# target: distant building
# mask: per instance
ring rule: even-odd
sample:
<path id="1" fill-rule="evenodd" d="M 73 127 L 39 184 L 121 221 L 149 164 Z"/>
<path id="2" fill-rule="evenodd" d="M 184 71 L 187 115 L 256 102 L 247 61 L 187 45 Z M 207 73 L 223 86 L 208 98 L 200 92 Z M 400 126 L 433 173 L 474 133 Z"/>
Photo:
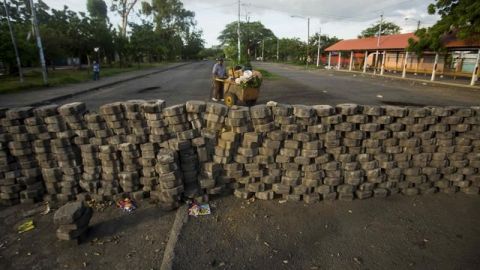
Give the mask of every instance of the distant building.
<path id="1" fill-rule="evenodd" d="M 410 52 L 407 53 L 408 41 L 410 38 L 417 39 L 413 32 L 404 34 L 388 35 L 385 36 L 357 39 L 343 40 L 336 43 L 325 49 L 329 54 L 327 61 L 330 68 L 357 70 L 365 72 L 372 71 L 373 73 L 384 74 L 384 72 L 401 73 L 405 77 L 407 73 L 430 75 L 432 80 L 435 80 L 436 76 L 446 76 L 472 78 L 472 84 L 476 81 L 479 73 L 478 66 L 480 54 L 480 41 L 459 40 L 451 37 L 446 37 L 443 41 L 446 52 L 441 53 L 429 52 L 425 52 L 420 56 Z"/>

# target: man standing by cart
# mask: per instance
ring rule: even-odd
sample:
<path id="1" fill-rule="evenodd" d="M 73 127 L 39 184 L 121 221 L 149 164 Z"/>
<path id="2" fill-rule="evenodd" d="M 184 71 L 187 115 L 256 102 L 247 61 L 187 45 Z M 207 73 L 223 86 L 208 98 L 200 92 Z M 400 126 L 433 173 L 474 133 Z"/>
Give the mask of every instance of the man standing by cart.
<path id="1" fill-rule="evenodd" d="M 227 76 L 223 58 L 218 58 L 216 63 L 213 67 L 212 73 L 213 85 L 213 95 L 212 99 L 213 101 L 217 101 L 219 100 L 223 101 L 223 91 L 224 85 L 223 81 Z"/>

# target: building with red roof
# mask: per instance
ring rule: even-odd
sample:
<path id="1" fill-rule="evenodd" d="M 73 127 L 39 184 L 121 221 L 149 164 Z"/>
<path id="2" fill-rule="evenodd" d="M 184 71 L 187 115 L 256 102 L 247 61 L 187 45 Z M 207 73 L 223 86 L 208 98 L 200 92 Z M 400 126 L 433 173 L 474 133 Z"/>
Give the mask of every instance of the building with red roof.
<path id="1" fill-rule="evenodd" d="M 383 75 L 386 71 L 394 73 L 401 72 L 403 78 L 408 73 L 431 75 L 431 81 L 435 80 L 436 76 L 472 77 L 472 85 L 476 82 L 479 74 L 480 48 L 480 40 L 462 40 L 456 39 L 453 35 L 445 37 L 442 42 L 447 51 L 441 53 L 431 52 L 425 52 L 421 55 L 406 51 L 409 44 L 409 39 L 418 39 L 414 33 L 399 34 L 357 39 L 342 40 L 325 49 L 328 54 L 328 68 L 355 70 L 366 72 L 371 71 L 375 74 Z"/>

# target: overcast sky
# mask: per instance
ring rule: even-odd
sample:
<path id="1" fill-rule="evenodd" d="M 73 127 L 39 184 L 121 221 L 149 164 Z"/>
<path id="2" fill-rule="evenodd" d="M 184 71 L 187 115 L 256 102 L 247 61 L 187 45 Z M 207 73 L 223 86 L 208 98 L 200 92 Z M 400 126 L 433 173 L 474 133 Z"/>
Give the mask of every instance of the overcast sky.
<path id="1" fill-rule="evenodd" d="M 364 29 L 379 19 L 383 12 L 385 20 L 394 22 L 402 28 L 402 32 L 410 32 L 416 29 L 417 21 L 420 20 L 422 26 L 430 26 L 437 20 L 437 16 L 430 16 L 426 11 L 428 5 L 434 0 L 264 0 L 260 1 L 244 0 L 241 6 L 241 20 L 260 21 L 268 28 L 272 30 L 277 37 L 298 37 L 305 41 L 307 34 L 307 20 L 300 18 L 291 18 L 292 15 L 311 18 L 311 33 L 319 32 L 320 26 L 322 33 L 331 36 L 336 36 L 343 39 L 355 38 Z M 183 0 L 184 7 L 195 12 L 199 28 L 203 30 L 203 35 L 207 46 L 218 44 L 217 37 L 227 23 L 237 20 L 238 12 L 236 0 Z M 51 8 L 62 8 L 64 4 L 76 11 L 86 11 L 86 0 L 44 0 Z M 118 24 L 118 18 L 113 18 L 113 23 Z M 134 14 L 130 20 L 138 20 Z M 112 0 L 106 0 L 108 6 Z"/>

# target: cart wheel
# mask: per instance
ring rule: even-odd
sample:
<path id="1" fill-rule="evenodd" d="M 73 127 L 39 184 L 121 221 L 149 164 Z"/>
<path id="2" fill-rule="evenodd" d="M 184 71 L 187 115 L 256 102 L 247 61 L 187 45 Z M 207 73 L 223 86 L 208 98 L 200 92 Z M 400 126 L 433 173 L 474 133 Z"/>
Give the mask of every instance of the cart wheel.
<path id="1" fill-rule="evenodd" d="M 235 95 L 231 93 L 227 93 L 225 96 L 224 101 L 227 106 L 230 107 L 236 104 L 237 103 L 237 99 L 236 95 Z"/>
<path id="2" fill-rule="evenodd" d="M 248 106 L 252 106 L 256 104 L 256 100 L 247 100 L 249 101 L 245 101 L 245 104 Z"/>

